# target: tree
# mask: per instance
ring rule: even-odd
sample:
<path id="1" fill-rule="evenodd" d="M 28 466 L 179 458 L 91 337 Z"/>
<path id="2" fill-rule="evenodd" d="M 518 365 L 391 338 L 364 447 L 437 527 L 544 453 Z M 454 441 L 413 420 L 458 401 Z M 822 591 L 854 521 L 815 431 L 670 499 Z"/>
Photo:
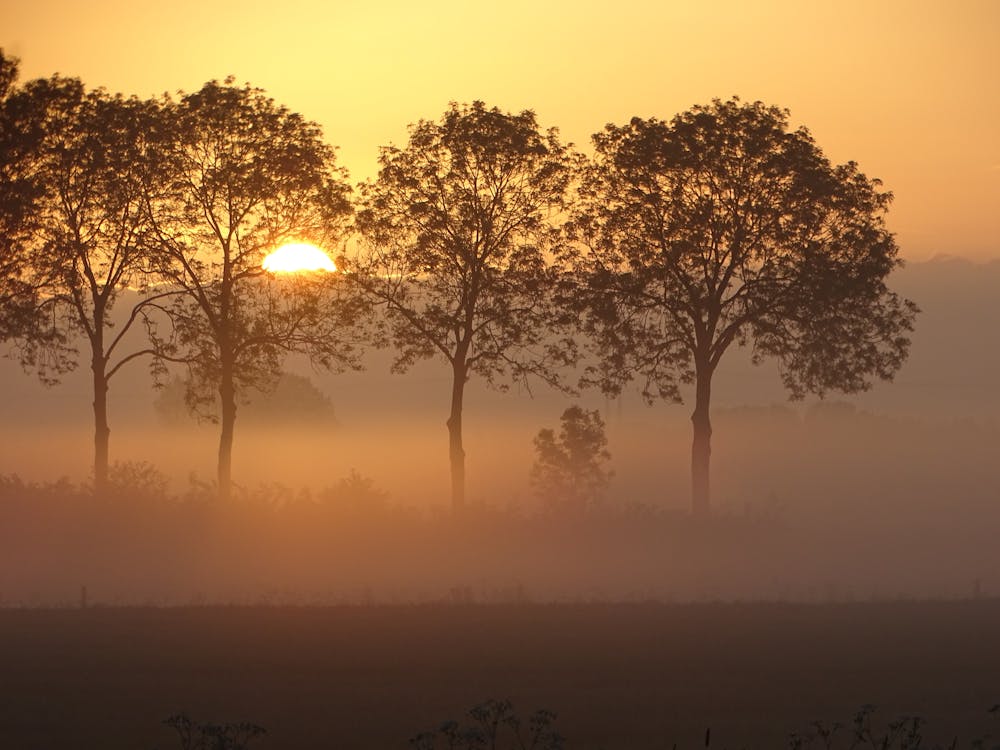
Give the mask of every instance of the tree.
<path id="1" fill-rule="evenodd" d="M 462 431 L 464 389 L 473 373 L 494 387 L 507 388 L 510 381 L 536 376 L 549 384 L 558 384 L 557 368 L 573 360 L 572 347 L 548 336 L 557 319 L 550 292 L 559 276 L 545 253 L 556 242 L 551 217 L 564 208 L 573 157 L 554 129 L 540 133 L 533 111 L 509 114 L 475 101 L 471 106 L 453 103 L 438 122 L 423 120 L 410 127 L 408 146 L 382 148 L 378 178 L 362 187 L 362 206 L 356 222 L 366 244 L 353 277 L 373 299 L 383 304 L 398 355 L 393 370 L 403 372 L 419 359 L 441 357 L 452 367 L 451 407 L 447 420 L 453 508 L 461 508 L 465 502 L 465 454 Z"/>
<path id="2" fill-rule="evenodd" d="M 24 126 L 22 107 L 17 106 L 24 100 L 16 95 L 16 83 L 19 65 L 17 58 L 7 57 L 0 49 L 0 342 L 13 338 L 27 325 L 34 307 L 34 293 L 23 277 L 23 240 L 28 231 L 33 206 L 40 192 L 40 184 L 32 179 L 28 162 L 37 140 Z"/>
<path id="3" fill-rule="evenodd" d="M 771 356 L 780 360 L 782 377 L 793 398 L 835 390 L 851 393 L 869 388 L 874 378 L 890 380 L 907 355 L 916 307 L 887 288 L 886 279 L 897 265 L 897 244 L 883 221 L 892 197 L 877 180 L 866 177 L 853 162 L 833 166 L 804 127 L 789 131 L 787 110 L 733 99 L 696 107 L 667 121 L 634 119 L 625 126 L 610 125 L 594 136 L 595 160 L 582 179 L 581 202 L 573 227 L 591 251 L 577 261 L 581 283 L 575 294 L 602 359 L 591 378 L 612 394 L 634 377 L 645 378 L 645 397 L 679 400 L 678 382 L 694 382 L 692 497 L 694 514 L 709 514 L 710 404 L 712 376 L 730 346 L 751 346 L 754 363 Z"/>
<path id="4" fill-rule="evenodd" d="M 578 514 L 600 498 L 613 474 L 604 468 L 604 463 L 610 459 L 605 431 L 605 424 L 598 411 L 588 411 L 574 405 L 566 409 L 561 416 L 558 438 L 552 429 L 541 429 L 534 439 L 536 459 L 531 471 L 531 483 L 539 497 L 553 506 L 560 505 Z"/>
<path id="5" fill-rule="evenodd" d="M 148 190 L 156 190 L 157 175 L 151 174 L 149 152 L 158 109 L 155 103 L 109 95 L 101 90 L 86 92 L 80 80 L 55 77 L 30 83 L 31 94 L 49 102 L 47 116 L 39 123 L 43 133 L 38 169 L 45 191 L 37 207 L 33 261 L 35 269 L 44 269 L 46 306 L 51 308 L 50 321 L 63 340 L 70 341 L 79 334 L 87 343 L 92 377 L 94 426 L 94 480 L 97 493 L 107 490 L 109 465 L 108 391 L 111 378 L 126 364 L 153 351 L 146 340 L 133 345 L 128 337 L 145 317 L 149 305 L 164 294 L 138 295 L 148 276 L 150 259 L 145 243 L 150 226 L 145 200 Z M 110 315 L 123 297 L 132 307 L 115 329 Z"/>
<path id="6" fill-rule="evenodd" d="M 334 150 L 322 141 L 320 127 L 278 105 L 257 88 L 234 86 L 231 79 L 223 83 L 209 82 L 202 89 L 165 105 L 164 171 L 169 187 L 166 196 L 149 200 L 158 271 L 176 295 L 163 308 L 173 320 L 170 337 L 156 337 L 157 356 L 164 362 L 181 362 L 189 369 L 190 401 L 209 405 L 218 394 L 221 424 L 218 463 L 219 496 L 230 497 L 233 436 L 239 394 L 275 384 L 282 361 L 289 352 L 305 351 L 319 364 L 329 367 L 357 366 L 353 325 L 361 318 L 362 307 L 337 274 L 316 273 L 281 276 L 263 271 L 262 261 L 268 252 L 291 240 L 311 242 L 321 247 L 332 247 L 340 239 L 350 207 L 343 171 L 335 165 Z"/>
<path id="7" fill-rule="evenodd" d="M 57 375 L 67 367 L 61 340 L 46 322 L 43 312 L 44 298 L 38 291 L 48 280 L 32 262 L 31 242 L 37 229 L 38 207 L 44 193 L 44 183 L 38 170 L 45 123 L 50 102 L 30 87 L 16 85 L 19 66 L 19 59 L 7 56 L 0 49 L 0 342 L 15 341 L 19 345 L 22 362 L 29 365 L 42 365 L 46 371 Z"/>
<path id="8" fill-rule="evenodd" d="M 329 397 L 325 394 L 307 377 L 283 371 L 270 391 L 262 392 L 252 391 L 243 395 L 241 418 L 250 423 L 271 428 L 282 427 L 320 426 L 331 428 L 337 424 L 334 407 Z M 194 418 L 204 417 L 204 411 L 192 410 L 187 398 L 192 391 L 191 386 L 178 376 L 162 386 L 153 406 L 162 424 L 172 426 L 182 425 Z M 216 395 L 211 411 L 214 417 L 218 411 L 218 399 Z"/>

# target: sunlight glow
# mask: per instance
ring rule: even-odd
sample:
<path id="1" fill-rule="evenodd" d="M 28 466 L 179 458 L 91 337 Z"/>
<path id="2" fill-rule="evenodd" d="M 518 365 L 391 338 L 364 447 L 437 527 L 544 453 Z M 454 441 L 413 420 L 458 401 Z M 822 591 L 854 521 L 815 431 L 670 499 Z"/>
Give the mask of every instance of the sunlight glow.
<path id="1" fill-rule="evenodd" d="M 264 270 L 274 273 L 290 273 L 312 271 L 323 271 L 332 272 L 336 271 L 336 266 L 327 254 L 319 248 L 311 244 L 303 243 L 291 243 L 282 246 L 265 257 L 262 264 Z"/>

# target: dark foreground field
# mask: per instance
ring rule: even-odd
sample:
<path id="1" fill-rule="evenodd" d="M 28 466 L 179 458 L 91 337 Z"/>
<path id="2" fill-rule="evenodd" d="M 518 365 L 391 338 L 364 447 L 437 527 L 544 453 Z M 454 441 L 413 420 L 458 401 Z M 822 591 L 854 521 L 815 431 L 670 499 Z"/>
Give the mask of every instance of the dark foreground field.
<path id="1" fill-rule="evenodd" d="M 94 608 L 87 610 L 0 610 L 0 748 L 170 749 L 179 745 L 161 720 L 181 709 L 201 720 L 250 720 L 267 728 L 268 735 L 250 747 L 292 750 L 299 748 L 406 748 L 408 738 L 489 698 L 511 698 L 519 714 L 544 707 L 559 712 L 556 728 L 568 739 L 568 748 L 694 748 L 702 746 L 706 727 L 712 727 L 712 747 L 786 747 L 788 733 L 818 718 L 848 720 L 863 702 L 876 704 L 879 723 L 905 713 L 925 716 L 928 741 L 945 741 L 958 734 L 961 748 L 989 731 L 1000 735 L 1000 721 L 986 711 L 1000 699 L 1000 601 L 814 605 L 452 605 L 304 608 Z"/>

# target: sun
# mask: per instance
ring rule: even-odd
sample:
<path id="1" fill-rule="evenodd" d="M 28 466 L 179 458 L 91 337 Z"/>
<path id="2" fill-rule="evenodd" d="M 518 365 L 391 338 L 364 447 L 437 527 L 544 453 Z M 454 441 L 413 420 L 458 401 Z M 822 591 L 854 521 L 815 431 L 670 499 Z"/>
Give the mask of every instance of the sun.
<path id="1" fill-rule="evenodd" d="M 273 273 L 289 273 L 315 271 L 321 271 L 332 272 L 336 271 L 336 266 L 327 254 L 322 250 L 314 245 L 306 243 L 291 243 L 282 246 L 266 256 L 262 263 L 263 269 Z"/>

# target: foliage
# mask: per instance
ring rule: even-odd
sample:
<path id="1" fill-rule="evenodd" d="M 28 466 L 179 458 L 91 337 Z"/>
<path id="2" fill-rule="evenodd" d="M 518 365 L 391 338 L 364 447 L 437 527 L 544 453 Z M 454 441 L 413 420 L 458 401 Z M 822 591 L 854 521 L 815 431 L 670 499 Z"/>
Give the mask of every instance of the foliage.
<path id="1" fill-rule="evenodd" d="M 548 255 L 559 239 L 552 222 L 564 208 L 575 159 L 553 129 L 540 133 L 533 111 L 508 114 L 477 101 L 470 105 L 452 104 L 438 122 L 422 120 L 411 127 L 407 147 L 383 147 L 377 179 L 364 185 L 357 225 L 365 243 L 352 276 L 371 298 L 384 305 L 390 334 L 398 354 L 393 369 L 402 372 L 419 359 L 441 357 L 454 371 L 450 419 L 454 501 L 459 505 L 464 497 L 464 449 L 461 442 L 461 418 L 464 384 L 474 373 L 500 389 L 533 376 L 557 385 L 559 368 L 575 359 L 571 340 L 550 338 L 563 312 L 553 305 L 551 292 L 559 276 Z"/>
<path id="2" fill-rule="evenodd" d="M 86 92 L 79 80 L 54 78 L 32 82 L 34 95 L 50 100 L 49 110 L 41 125 L 44 135 L 39 171 L 46 185 L 45 197 L 38 209 L 38 244 L 33 263 L 46 269 L 55 312 L 68 336 L 80 332 L 88 341 L 94 363 L 108 379 L 125 363 L 140 353 L 129 354 L 114 362 L 115 351 L 142 311 L 143 301 L 139 299 L 114 336 L 110 314 L 119 297 L 127 290 L 141 287 L 151 264 L 144 243 L 151 223 L 144 202 L 153 177 L 150 173 L 148 152 L 156 117 L 155 103 L 109 95 L 101 90 Z"/>
<path id="3" fill-rule="evenodd" d="M 321 491 L 318 495 L 319 502 L 327 506 L 341 509 L 354 510 L 370 513 L 374 510 L 381 510 L 385 508 L 389 493 L 378 488 L 372 478 L 361 475 L 356 469 L 352 468 L 347 476 L 340 479 L 334 486 Z"/>
<path id="4" fill-rule="evenodd" d="M 525 723 L 515 713 L 510 700 L 495 700 L 491 699 L 472 708 L 467 714 L 474 722 L 464 727 L 454 721 L 446 721 L 435 731 L 419 733 L 409 741 L 415 750 L 435 750 L 440 746 L 453 750 L 476 750 L 480 748 L 522 750 L 562 750 L 565 740 L 552 727 L 556 717 L 555 713 L 541 709 L 532 714 Z"/>
<path id="5" fill-rule="evenodd" d="M 552 507 L 560 507 L 580 512 L 600 498 L 612 475 L 603 465 L 610 458 L 605 431 L 605 424 L 598 411 L 587 411 L 575 405 L 566 409 L 561 416 L 558 437 L 552 429 L 541 429 L 534 439 L 536 459 L 531 471 L 531 482 L 537 495 Z"/>
<path id="6" fill-rule="evenodd" d="M 202 723 L 193 721 L 186 714 L 182 713 L 167 718 L 163 723 L 176 730 L 182 750 L 244 750 L 252 740 L 264 736 L 267 731 L 261 727 L 248 722 L 228 723 Z"/>
<path id="7" fill-rule="evenodd" d="M 161 169 L 169 186 L 165 195 L 151 202 L 157 270 L 177 294 L 162 308 L 172 320 L 171 336 L 153 338 L 160 361 L 182 363 L 188 368 L 189 402 L 197 407 L 209 407 L 217 393 L 221 403 L 219 487 L 224 496 L 230 489 L 230 453 L 238 394 L 252 388 L 266 390 L 275 384 L 284 355 L 294 351 L 306 352 L 322 367 L 358 367 L 354 325 L 362 318 L 363 307 L 338 274 L 297 274 L 292 278 L 265 273 L 260 264 L 267 253 L 288 241 L 299 240 L 330 248 L 340 240 L 350 208 L 343 170 L 335 166 L 333 149 L 322 141 L 319 127 L 273 102 L 260 89 L 226 83 L 208 82 L 202 89 L 165 104 Z"/>
<path id="8" fill-rule="evenodd" d="M 48 320 L 57 339 L 72 344 L 77 337 L 85 339 L 93 383 L 95 433 L 94 486 L 100 492 L 107 490 L 108 456 L 108 391 L 111 378 L 127 363 L 152 352 L 146 341 L 132 344 L 129 337 L 138 322 L 152 323 L 145 313 L 149 304 L 163 295 L 142 296 L 126 292 L 146 286 L 151 263 L 146 242 L 150 226 L 146 198 L 158 183 L 150 168 L 150 151 L 157 118 L 157 104 L 108 94 L 102 90 L 86 91 L 80 80 L 55 77 L 30 82 L 26 90 L 40 103 L 35 114 L 41 139 L 35 172 L 45 188 L 35 208 L 33 240 L 30 244 L 34 273 L 47 280 L 42 288 Z M 62 348 L 59 358 L 37 361 L 40 376 L 46 381 L 75 363 L 76 350 Z M 111 316 L 115 305 L 126 296 L 131 307 L 114 332 Z M 37 348 L 41 343 L 32 340 L 30 347 Z"/>
<path id="9" fill-rule="evenodd" d="M 28 366 L 39 366 L 45 372 L 57 375 L 67 370 L 65 343 L 43 314 L 44 295 L 39 290 L 48 282 L 43 269 L 36 268 L 32 261 L 32 241 L 38 228 L 38 210 L 45 191 L 44 180 L 40 172 L 41 154 L 50 102 L 33 84 L 17 86 L 19 60 L 0 51 L 0 342 L 13 341 L 18 348 L 21 360 Z"/>
<path id="10" fill-rule="evenodd" d="M 831 390 L 856 391 L 870 387 L 872 377 L 891 378 L 906 356 L 915 307 L 885 287 L 886 276 L 898 265 L 896 243 L 883 222 L 892 196 L 850 162 L 835 167 L 823 155 L 805 128 L 788 132 L 788 111 L 733 99 L 695 107 L 667 122 L 634 118 L 627 126 L 609 125 L 595 137 L 596 161 L 586 174 L 575 228 L 591 249 L 587 327 L 607 351 L 599 383 L 612 392 L 637 375 L 646 377 L 646 395 L 677 398 L 676 380 L 691 380 L 696 366 L 715 367 L 731 343 L 752 345 L 757 360 L 769 355 L 781 358 L 784 381 L 794 396 Z"/>
<path id="11" fill-rule="evenodd" d="M 634 118 L 624 126 L 609 125 L 594 137 L 595 161 L 584 173 L 572 231 L 590 250 L 576 261 L 578 284 L 567 298 L 583 315 L 583 329 L 593 338 L 600 360 L 588 379 L 613 394 L 634 378 L 642 379 L 645 397 L 680 400 L 679 383 L 695 381 L 695 503 L 707 502 L 708 442 L 711 430 L 708 414 L 712 375 L 729 346 L 751 346 L 755 363 L 772 356 L 780 360 L 782 379 L 793 397 L 833 390 L 852 392 L 868 389 L 875 378 L 890 379 L 906 358 L 916 307 L 887 288 L 886 278 L 898 264 L 896 242 L 884 223 L 892 196 L 850 162 L 833 166 L 804 127 L 789 131 L 789 112 L 757 102 L 747 104 L 735 99 L 692 108 L 668 121 Z"/>
<path id="12" fill-rule="evenodd" d="M 168 499 L 169 479 L 164 473 L 151 463 L 143 461 L 116 461 L 109 466 L 108 482 L 110 495 L 131 501 L 164 501 Z"/>
<path id="13" fill-rule="evenodd" d="M 556 241 L 547 217 L 564 207 L 570 173 L 571 153 L 559 142 L 557 130 L 540 133 L 533 111 L 509 114 L 475 101 L 471 106 L 453 104 L 438 123 L 424 120 L 411 127 L 407 148 L 383 147 L 378 180 L 362 185 L 362 206 L 356 221 L 370 252 L 358 260 L 359 279 L 373 296 L 385 304 L 398 354 L 394 368 L 402 372 L 418 359 L 440 356 L 502 388 L 507 377 L 522 378 L 532 373 L 551 381 L 554 352 L 541 347 L 550 314 L 547 291 L 554 281 L 554 269 L 546 263 L 544 251 Z"/>
<path id="14" fill-rule="evenodd" d="M 789 736 L 789 750 L 802 750 L 813 747 L 829 750 L 842 747 L 851 749 L 866 748 L 872 750 L 918 750 L 925 745 L 923 733 L 927 723 L 921 716 L 902 716 L 888 722 L 883 730 L 878 729 L 873 717 L 876 707 L 867 703 L 857 711 L 849 725 L 836 722 L 812 721 L 808 731 L 793 732 Z M 990 735 L 972 741 L 971 747 L 977 750 L 985 750 Z M 958 747 L 958 737 L 955 737 L 948 747 L 953 750 Z M 988 711 L 996 716 L 1000 706 L 994 706 Z M 990 747 L 997 747 L 995 742 Z"/>
<path id="15" fill-rule="evenodd" d="M 283 353 L 301 347 L 315 355 L 323 364 L 352 363 L 353 352 L 346 341 L 341 348 L 311 330 L 327 318 L 334 319 L 348 311 L 336 309 L 335 286 L 324 283 L 324 274 L 297 276 L 295 280 L 277 279 L 263 270 L 260 263 L 267 253 L 293 238 L 329 247 L 338 242 L 350 210 L 344 173 L 334 165 L 333 150 L 322 142 L 319 127 L 278 105 L 260 90 L 214 82 L 166 107 L 165 171 L 171 182 L 171 193 L 153 206 L 160 273 L 181 291 L 170 310 L 174 325 L 174 339 L 158 342 L 164 358 L 185 363 L 190 369 L 197 402 L 209 400 L 226 365 L 232 367 L 236 390 L 272 384 Z"/>
<path id="16" fill-rule="evenodd" d="M 282 372 L 271 390 L 265 392 L 249 389 L 240 393 L 241 418 L 247 422 L 258 424 L 336 424 L 334 407 L 328 396 L 316 387 L 310 378 L 292 373 Z M 186 399 L 192 388 L 181 378 L 175 377 L 161 387 L 153 405 L 158 417 L 164 424 L 173 425 L 181 424 L 192 418 L 217 422 L 219 414 L 218 396 L 214 398 L 212 404 L 193 405 Z"/>

